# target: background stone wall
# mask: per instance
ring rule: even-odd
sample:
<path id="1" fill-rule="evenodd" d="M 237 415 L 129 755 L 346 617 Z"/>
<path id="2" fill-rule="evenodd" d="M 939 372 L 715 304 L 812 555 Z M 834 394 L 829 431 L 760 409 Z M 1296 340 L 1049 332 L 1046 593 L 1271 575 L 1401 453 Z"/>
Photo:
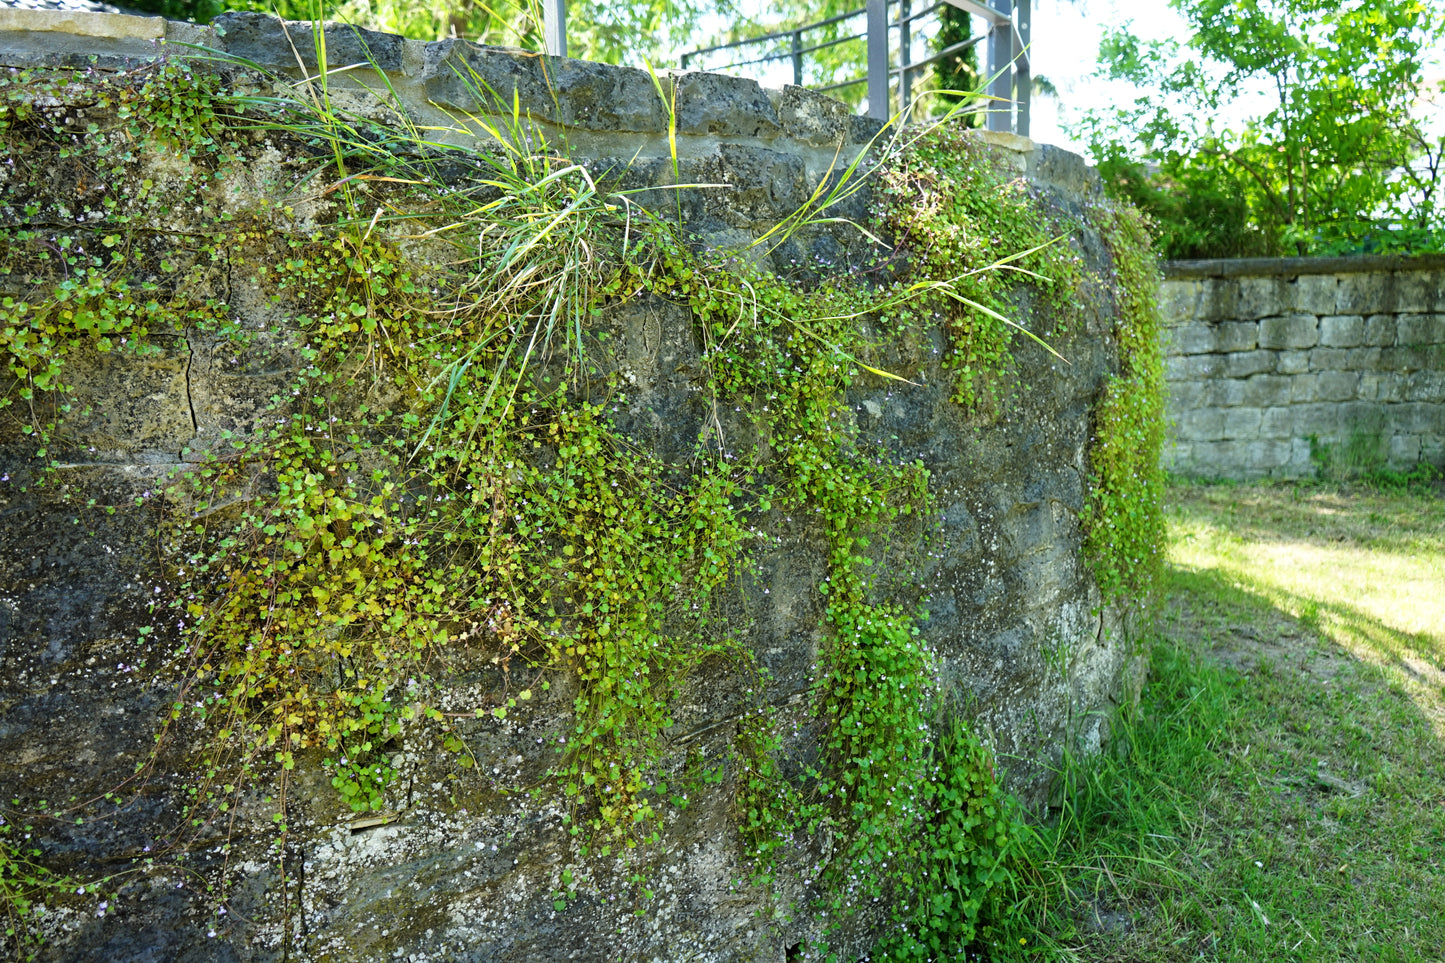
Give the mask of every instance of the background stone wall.
<path id="1" fill-rule="evenodd" d="M 644 904 L 623 875 L 594 858 L 590 893 L 560 912 L 552 896 L 576 853 L 555 800 L 498 788 L 539 778 L 553 762 L 548 736 L 570 724 L 570 690 L 560 681 L 550 695 L 472 732 L 482 777 L 455 788 L 447 761 L 407 747 L 401 759 L 396 821 L 358 831 L 319 766 L 297 766 L 286 850 L 300 877 L 278 877 L 264 804 L 240 815 L 242 829 L 186 856 L 144 857 L 185 800 L 188 761 L 177 751 L 154 762 L 144 793 L 103 820 L 45 822 L 39 840 L 56 866 L 85 879 L 148 859 L 105 912 L 61 906 L 53 916 L 47 959 L 328 960 L 792 960 L 790 949 L 826 937 L 843 959 L 866 953 L 879 921 L 865 912 L 840 932 L 817 912 L 817 866 L 828 857 L 803 839 L 770 888 L 750 887 L 728 780 L 699 796 L 637 863 L 659 886 Z M 277 351 L 243 357 L 198 329 L 157 334 L 145 355 L 118 352 L 74 359 L 70 375 L 90 414 L 70 427 L 54 483 L 34 488 L 35 445 L 9 421 L 0 426 L 0 759 L 0 798 L 100 800 L 151 755 L 157 721 L 171 702 L 160 668 L 173 641 L 145 637 L 150 599 L 167 591 L 164 551 L 157 542 L 165 480 L 226 431 L 250 431 L 301 362 L 284 349 L 288 323 L 246 267 L 221 265 L 208 290 L 245 326 L 275 335 Z M 927 596 L 898 600 L 930 611 L 922 630 L 946 693 L 994 743 L 1013 789 L 1033 805 L 1046 800 L 1053 766 L 1066 743 L 1095 750 L 1107 736 L 1110 708 L 1130 698 L 1138 664 L 1120 611 L 1105 609 L 1081 550 L 1092 407 L 1118 364 L 1116 291 L 1109 280 L 1084 285 L 1076 319 L 1053 345 L 1073 363 L 1061 367 L 1031 342 L 1017 341 L 1018 400 L 998 417 L 975 417 L 952 403 L 941 330 L 887 350 L 883 362 L 911 382 L 859 379 L 843 400 L 864 449 L 926 464 L 938 506 L 916 553 L 895 562 L 926 585 Z M 875 132 L 839 104 L 804 90 L 765 91 L 750 82 L 694 73 L 676 76 L 679 167 L 669 157 L 667 113 L 646 73 L 452 42 L 424 44 L 328 26 L 333 64 L 371 54 L 423 117 L 456 122 L 446 106 L 476 109 L 452 68 L 475 70 L 509 103 L 514 89 L 544 135 L 563 136 L 601 173 L 624 161 L 630 183 L 663 187 L 681 179 L 725 186 L 682 194 L 687 228 L 705 244 L 742 245 L 797 207 Z M 771 520 L 747 577 L 729 588 L 731 604 L 754 613 L 746 644 L 770 673 L 768 697 L 794 714 L 790 752 L 817 738 L 805 703 L 827 635 L 818 585 L 826 555 L 818 521 Z M 0 19 L 0 64 L 126 69 L 192 42 L 282 69 L 295 60 L 289 39 L 277 21 L 246 14 L 223 17 L 209 30 L 151 19 L 37 13 Z M 696 383 L 701 346 L 687 312 L 652 298 L 614 304 L 599 321 L 636 386 L 617 422 L 643 447 L 682 467 L 715 413 L 702 408 Z M 1110 254 L 1085 215 L 1099 184 L 1079 158 L 1014 137 L 993 138 L 982 162 L 1028 178 L 1041 209 L 1081 219 L 1072 243 L 1092 278 L 1111 278 Z M 701 666 L 674 704 L 676 754 L 725 762 L 741 711 L 734 666 Z M 279 211 L 298 174 L 252 143 L 244 167 L 211 190 L 229 210 Z M 856 270 L 858 233 L 829 224 L 772 253 L 771 265 L 780 271 Z M 23 212 L 73 202 L 75 186 L 59 174 L 16 204 L 28 185 L 0 180 L 5 229 L 53 229 Z M 133 172 L 170 190 L 212 175 L 204 162 L 148 150 Z M 109 123 L 79 89 L 46 108 L 57 123 Z M 246 877 L 221 920 L 205 887 L 227 863 Z M 1054 326 L 1026 297 L 1017 317 L 1035 331 Z M 352 71 L 357 109 L 383 109 Z M 747 430 L 741 417 L 721 412 L 729 437 Z M 866 217 L 866 191 L 841 214 Z M 296 205 L 297 226 L 326 211 Z"/>
<path id="2" fill-rule="evenodd" d="M 1445 466 L 1445 256 L 1175 262 L 1166 266 L 1160 302 L 1167 330 L 1166 363 L 1170 433 L 1165 452 L 1166 466 L 1183 475 L 1243 479 L 1310 476 L 1322 467 L 1351 469 L 1387 466 L 1400 471 L 1422 462 Z"/>

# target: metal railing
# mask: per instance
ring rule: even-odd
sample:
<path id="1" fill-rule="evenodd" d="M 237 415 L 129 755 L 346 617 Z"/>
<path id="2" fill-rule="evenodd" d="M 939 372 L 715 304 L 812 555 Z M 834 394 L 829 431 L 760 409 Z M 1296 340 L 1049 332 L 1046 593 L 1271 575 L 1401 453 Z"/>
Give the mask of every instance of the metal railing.
<path id="1" fill-rule="evenodd" d="M 862 39 L 866 44 L 867 75 L 817 87 L 821 92 L 867 83 L 867 115 L 885 121 L 896 111 L 909 110 L 913 88 L 931 65 L 986 41 L 987 129 L 1028 135 L 1032 78 L 1028 51 L 1031 26 L 1031 0 L 940 0 L 914 13 L 911 0 L 867 0 L 864 7 L 785 30 L 691 51 L 682 56 L 680 65 L 685 71 L 691 62 L 718 52 L 788 40 L 788 49 L 711 68 L 720 72 L 778 61 L 791 61 L 793 84 L 803 86 L 805 55 Z M 914 24 L 937 12 L 946 3 L 983 19 L 986 31 L 915 61 L 911 60 Z M 544 16 L 544 37 L 547 53 L 566 57 L 565 0 L 541 0 Z M 850 21 L 863 16 L 864 29 L 809 44 L 804 35 Z"/>
<path id="2" fill-rule="evenodd" d="M 884 121 L 896 110 L 908 110 L 914 87 L 934 64 L 986 42 L 986 93 L 991 99 L 986 122 L 989 129 L 1028 134 L 1031 80 L 1028 52 L 1032 0 L 940 0 L 915 11 L 912 0 L 867 0 L 866 5 L 839 15 L 754 37 L 691 51 L 682 56 L 680 65 L 684 70 L 720 52 L 783 45 L 783 49 L 706 68 L 722 72 L 790 60 L 793 84 L 804 86 L 804 57 L 826 49 L 859 40 L 866 42 L 867 74 L 814 87 L 826 91 L 867 84 L 867 115 Z M 917 59 L 912 59 L 915 25 L 937 13 L 947 3 L 983 19 L 984 32 Z M 858 21 L 858 29 L 815 41 L 809 37 L 827 28 Z"/>

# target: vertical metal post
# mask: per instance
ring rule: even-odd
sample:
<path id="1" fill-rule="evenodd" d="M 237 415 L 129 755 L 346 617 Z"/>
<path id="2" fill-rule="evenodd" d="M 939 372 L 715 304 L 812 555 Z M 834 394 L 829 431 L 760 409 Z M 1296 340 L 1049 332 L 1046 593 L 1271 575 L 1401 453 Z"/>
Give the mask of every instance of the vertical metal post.
<path id="1" fill-rule="evenodd" d="M 988 74 L 992 79 L 988 88 L 988 94 L 995 99 L 988 102 L 986 128 L 995 131 L 1009 131 L 1012 126 L 1013 71 L 1011 66 L 1013 45 L 1012 28 L 1008 25 L 1000 25 L 990 22 L 990 31 L 988 41 Z M 994 0 L 993 5 L 1000 13 L 1007 15 L 1012 13 L 1013 0 Z"/>
<path id="2" fill-rule="evenodd" d="M 1028 136 L 1030 124 L 1029 120 L 1032 82 L 1031 75 L 1031 0 L 1015 0 L 1018 49 L 1015 53 L 1014 96 L 1017 106 L 1015 132 L 1023 136 Z"/>
<path id="3" fill-rule="evenodd" d="M 900 64 L 899 97 L 900 110 L 907 111 L 911 101 L 911 86 L 912 76 L 908 65 L 912 63 L 911 48 L 911 24 L 909 18 L 911 11 L 911 0 L 899 0 L 899 60 Z"/>
<path id="4" fill-rule="evenodd" d="M 885 122 L 889 117 L 889 26 L 887 18 L 887 0 L 867 0 L 866 8 L 867 30 L 867 57 L 868 117 Z"/>
<path id="5" fill-rule="evenodd" d="M 546 53 L 560 57 L 567 57 L 566 30 L 566 11 L 565 0 L 541 0 L 544 18 L 544 44 Z"/>
<path id="6" fill-rule="evenodd" d="M 793 85 L 798 86 L 803 86 L 803 67 L 801 41 L 801 30 L 794 30 L 791 35 L 791 49 L 793 72 Z"/>

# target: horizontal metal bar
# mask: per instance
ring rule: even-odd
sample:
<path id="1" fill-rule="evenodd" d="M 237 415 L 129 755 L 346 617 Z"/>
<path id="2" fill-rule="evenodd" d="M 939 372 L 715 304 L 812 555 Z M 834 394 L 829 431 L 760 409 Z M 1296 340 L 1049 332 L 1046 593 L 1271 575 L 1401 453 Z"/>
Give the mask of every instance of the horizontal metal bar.
<path id="1" fill-rule="evenodd" d="M 962 50 L 972 47 L 987 39 L 988 34 L 983 34 L 952 45 L 925 59 L 896 68 L 891 71 L 892 74 L 900 74 L 905 70 L 911 71 L 935 63 Z"/>
<path id="2" fill-rule="evenodd" d="M 811 47 L 804 48 L 798 53 L 806 53 L 828 48 L 850 41 L 867 37 L 865 32 L 858 33 L 824 42 Z"/>
<path id="3" fill-rule="evenodd" d="M 696 56 L 726 49 L 790 37 L 794 33 L 819 28 L 864 14 L 866 8 L 858 8 L 820 21 L 804 24 L 797 27 L 732 42 L 699 49 L 687 52 L 686 56 L 690 59 Z"/>
<path id="4" fill-rule="evenodd" d="M 689 51 L 682 55 L 683 61 L 690 61 L 705 54 L 747 45 L 789 38 L 796 34 L 827 26 L 864 14 L 867 8 L 858 8 L 822 20 L 767 34 Z M 904 22 L 912 22 L 934 13 L 952 0 L 939 0 L 931 6 L 906 18 Z M 761 58 L 730 65 L 731 66 L 750 65 L 763 62 L 770 58 Z M 900 22 L 890 20 L 890 29 L 896 29 Z M 823 44 L 803 51 L 823 49 Z M 866 33 L 855 34 L 852 39 L 863 37 Z M 889 6 L 895 6 L 898 0 L 890 0 Z M 712 70 L 725 70 L 729 67 L 719 67 Z"/>
<path id="5" fill-rule="evenodd" d="M 738 67 L 755 65 L 772 61 L 790 59 L 795 56 L 827 48 L 849 42 L 865 38 L 867 34 L 860 32 L 810 47 L 803 48 L 795 52 L 790 49 L 783 52 L 751 60 L 732 63 L 721 67 L 707 68 L 712 72 L 719 72 Z"/>
<path id="6" fill-rule="evenodd" d="M 950 4 L 972 14 L 983 17 L 995 26 L 1002 26 L 1012 23 L 1012 18 L 989 5 L 973 0 L 945 0 Z"/>
<path id="7" fill-rule="evenodd" d="M 914 21 L 925 17 L 933 13 L 948 4 L 948 0 L 937 0 L 939 1 L 923 10 L 906 17 L 891 22 L 893 26 L 905 23 L 910 23 Z"/>
<path id="8" fill-rule="evenodd" d="M 866 31 L 840 37 L 815 45 L 794 50 L 790 48 L 782 52 L 750 60 L 732 63 L 717 67 L 707 68 L 713 72 L 719 72 L 737 67 L 754 65 L 787 58 L 829 48 L 866 37 Z M 950 48 L 952 50 L 963 45 L 970 45 L 986 38 L 986 34 Z M 897 23 L 890 23 L 890 29 L 897 29 Z M 934 7 L 943 6 L 942 1 Z M 686 55 L 691 58 L 693 54 Z"/>
<path id="9" fill-rule="evenodd" d="M 866 76 L 825 86 L 813 88 L 810 88 L 818 92 L 823 92 L 861 84 L 867 81 Z"/>

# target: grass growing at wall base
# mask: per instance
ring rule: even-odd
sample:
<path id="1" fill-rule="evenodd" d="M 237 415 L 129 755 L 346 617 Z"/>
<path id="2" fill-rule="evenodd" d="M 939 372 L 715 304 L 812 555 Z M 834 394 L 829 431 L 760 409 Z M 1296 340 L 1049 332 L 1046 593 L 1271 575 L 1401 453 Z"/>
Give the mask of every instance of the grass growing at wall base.
<path id="1" fill-rule="evenodd" d="M 1445 945 L 1445 611 L 1445 506 L 1437 491 L 1412 495 L 1292 486 L 1174 488 L 1171 499 L 1172 562 L 1161 585 L 1168 597 L 1151 656 L 1152 677 L 1137 713 L 1123 717 L 1117 752 L 1065 765 L 1056 822 L 1030 839 L 1017 874 L 1018 913 L 997 939 L 996 954 L 1007 959 L 1182 961 L 1187 960 L 1436 961 Z"/>

